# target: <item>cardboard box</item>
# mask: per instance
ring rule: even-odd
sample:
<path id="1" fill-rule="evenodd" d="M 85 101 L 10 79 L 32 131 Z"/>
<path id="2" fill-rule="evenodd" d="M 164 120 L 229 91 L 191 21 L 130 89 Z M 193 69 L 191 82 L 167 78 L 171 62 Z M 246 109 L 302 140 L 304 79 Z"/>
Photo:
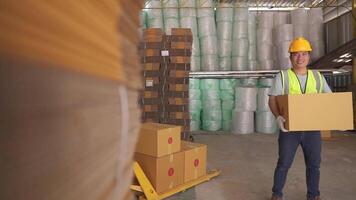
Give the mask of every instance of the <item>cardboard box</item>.
<path id="1" fill-rule="evenodd" d="M 143 111 L 146 112 L 151 112 L 158 111 L 158 105 L 144 105 L 143 107 Z"/>
<path id="2" fill-rule="evenodd" d="M 158 91 L 144 91 L 143 93 L 143 97 L 146 98 L 158 98 Z"/>
<path id="3" fill-rule="evenodd" d="M 177 56 L 173 57 L 174 56 L 170 57 L 170 62 L 173 63 L 178 63 L 183 64 L 190 63 L 191 61 L 190 59 L 192 58 L 189 56 Z"/>
<path id="4" fill-rule="evenodd" d="M 143 69 L 146 71 L 156 71 L 160 70 L 160 63 L 144 63 L 146 64 L 141 64 L 143 65 Z"/>
<path id="5" fill-rule="evenodd" d="M 169 72 L 169 76 L 171 77 L 184 78 L 188 78 L 189 76 L 189 71 L 181 70 L 170 70 Z"/>
<path id="6" fill-rule="evenodd" d="M 189 99 L 187 98 L 176 98 L 172 97 L 174 98 L 168 98 L 168 103 L 172 105 L 189 105 Z"/>
<path id="7" fill-rule="evenodd" d="M 289 131 L 300 131 L 323 130 L 348 130 L 353 129 L 353 114 L 352 95 L 349 91 L 344 93 L 332 93 L 314 94 L 292 95 L 277 96 L 277 101 L 279 109 L 283 117 L 286 119 L 285 126 Z"/>
<path id="8" fill-rule="evenodd" d="M 190 28 L 172 28 L 171 30 L 171 34 L 174 35 L 184 35 L 191 36 L 192 34 L 192 32 Z"/>
<path id="9" fill-rule="evenodd" d="M 160 157 L 180 151 L 180 147 L 181 143 L 180 139 L 181 131 L 181 127 L 172 125 L 165 124 L 151 123 L 144 123 L 141 127 L 140 134 L 138 142 L 136 146 L 136 152 L 156 157 Z"/>
<path id="10" fill-rule="evenodd" d="M 143 154 L 135 153 L 135 160 L 139 163 L 147 177 L 155 189 L 157 193 L 162 193 L 179 185 L 183 184 L 184 178 L 184 152 L 181 151 L 176 153 L 157 158 Z"/>
<path id="11" fill-rule="evenodd" d="M 185 141 L 182 141 L 182 151 L 184 151 L 184 182 L 188 182 L 203 176 L 206 175 L 207 155 L 207 146 L 203 144 L 194 143 Z"/>

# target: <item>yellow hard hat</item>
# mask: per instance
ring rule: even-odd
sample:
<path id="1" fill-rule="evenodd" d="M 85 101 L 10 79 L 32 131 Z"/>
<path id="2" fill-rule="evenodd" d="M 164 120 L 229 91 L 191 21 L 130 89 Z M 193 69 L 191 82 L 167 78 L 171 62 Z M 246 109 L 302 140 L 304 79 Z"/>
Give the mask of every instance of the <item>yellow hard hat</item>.
<path id="1" fill-rule="evenodd" d="M 289 47 L 289 53 L 304 51 L 312 51 L 311 45 L 310 44 L 308 40 L 307 40 L 303 37 L 299 37 L 295 39 L 291 42 L 291 43 Z"/>

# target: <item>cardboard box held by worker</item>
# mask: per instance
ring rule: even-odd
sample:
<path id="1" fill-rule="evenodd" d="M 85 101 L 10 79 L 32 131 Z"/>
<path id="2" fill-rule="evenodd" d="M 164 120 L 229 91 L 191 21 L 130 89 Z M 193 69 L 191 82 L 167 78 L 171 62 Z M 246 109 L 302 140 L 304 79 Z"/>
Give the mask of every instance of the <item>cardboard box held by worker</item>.
<path id="1" fill-rule="evenodd" d="M 349 91 L 344 93 L 330 93 L 314 94 L 292 95 L 287 95 L 277 96 L 277 100 L 279 111 L 286 120 L 285 125 L 286 129 L 290 131 L 301 131 L 324 130 L 349 130 L 353 129 L 353 112 L 352 95 Z"/>

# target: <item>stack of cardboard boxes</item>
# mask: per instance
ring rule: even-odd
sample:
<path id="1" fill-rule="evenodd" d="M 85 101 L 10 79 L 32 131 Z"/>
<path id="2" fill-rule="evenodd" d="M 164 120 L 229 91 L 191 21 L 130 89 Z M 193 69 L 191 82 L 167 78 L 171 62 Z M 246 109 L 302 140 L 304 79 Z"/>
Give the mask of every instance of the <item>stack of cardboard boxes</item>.
<path id="1" fill-rule="evenodd" d="M 143 111 L 142 114 L 142 120 L 145 122 L 159 122 L 160 115 L 161 111 L 161 102 L 160 98 L 162 90 L 162 85 L 160 79 L 160 71 L 161 63 L 164 61 L 161 55 L 161 51 L 165 44 L 164 39 L 164 33 L 161 29 L 155 28 L 150 29 L 145 29 L 143 33 L 143 41 L 140 43 L 139 50 L 141 58 L 141 62 L 143 67 L 144 87 L 141 97 L 141 103 Z"/>
<path id="2" fill-rule="evenodd" d="M 140 137 L 136 147 L 135 159 L 139 164 L 158 194 L 163 193 L 178 186 L 198 178 L 205 175 L 206 173 L 207 146 L 206 145 L 182 141 L 180 137 L 181 131 L 181 127 L 172 125 L 153 123 L 144 123 L 141 128 L 140 133 Z"/>
<path id="3" fill-rule="evenodd" d="M 162 80 L 164 87 L 164 92 L 163 96 L 164 100 L 164 113 L 161 122 L 171 124 L 178 125 L 183 127 L 183 133 L 188 132 L 190 128 L 189 103 L 188 99 L 189 97 L 188 90 L 189 92 L 189 82 L 190 60 L 192 48 L 192 39 L 193 41 L 192 33 L 190 29 L 180 28 L 173 28 L 171 32 L 172 34 L 171 36 L 167 36 L 166 39 L 167 43 L 169 43 L 169 63 L 168 63 L 162 67 L 162 74 L 163 80 Z"/>
<path id="4" fill-rule="evenodd" d="M 140 101 L 143 108 L 142 118 L 144 122 L 158 122 L 183 126 L 183 133 L 187 133 L 190 128 L 190 120 L 188 103 L 189 93 L 189 82 L 190 60 L 192 48 L 192 33 L 190 29 L 182 28 L 173 28 L 170 35 L 165 35 L 162 29 L 152 28 L 150 29 L 145 29 L 143 33 L 143 40 L 140 45 L 140 49 L 141 61 L 143 65 L 143 73 L 145 86 Z"/>

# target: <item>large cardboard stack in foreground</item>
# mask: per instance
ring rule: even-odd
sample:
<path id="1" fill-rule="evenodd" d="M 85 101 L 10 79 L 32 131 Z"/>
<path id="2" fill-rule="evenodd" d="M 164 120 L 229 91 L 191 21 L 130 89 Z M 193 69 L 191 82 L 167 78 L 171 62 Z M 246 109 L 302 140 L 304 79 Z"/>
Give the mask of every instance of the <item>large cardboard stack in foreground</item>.
<path id="1" fill-rule="evenodd" d="M 277 101 L 279 109 L 285 119 L 286 119 L 285 126 L 289 131 L 301 131 L 324 130 L 352 130 L 354 125 L 353 116 L 352 94 L 349 92 L 344 93 L 330 93 L 314 94 L 292 95 L 277 96 Z"/>
<path id="2" fill-rule="evenodd" d="M 141 128 L 140 133 L 140 137 L 136 147 L 135 159 L 139 164 L 155 189 L 157 193 L 163 193 L 180 185 L 205 175 L 206 173 L 206 165 L 207 149 L 206 145 L 199 144 L 181 141 L 180 137 L 181 131 L 181 127 L 167 124 L 149 123 L 144 123 Z"/>

